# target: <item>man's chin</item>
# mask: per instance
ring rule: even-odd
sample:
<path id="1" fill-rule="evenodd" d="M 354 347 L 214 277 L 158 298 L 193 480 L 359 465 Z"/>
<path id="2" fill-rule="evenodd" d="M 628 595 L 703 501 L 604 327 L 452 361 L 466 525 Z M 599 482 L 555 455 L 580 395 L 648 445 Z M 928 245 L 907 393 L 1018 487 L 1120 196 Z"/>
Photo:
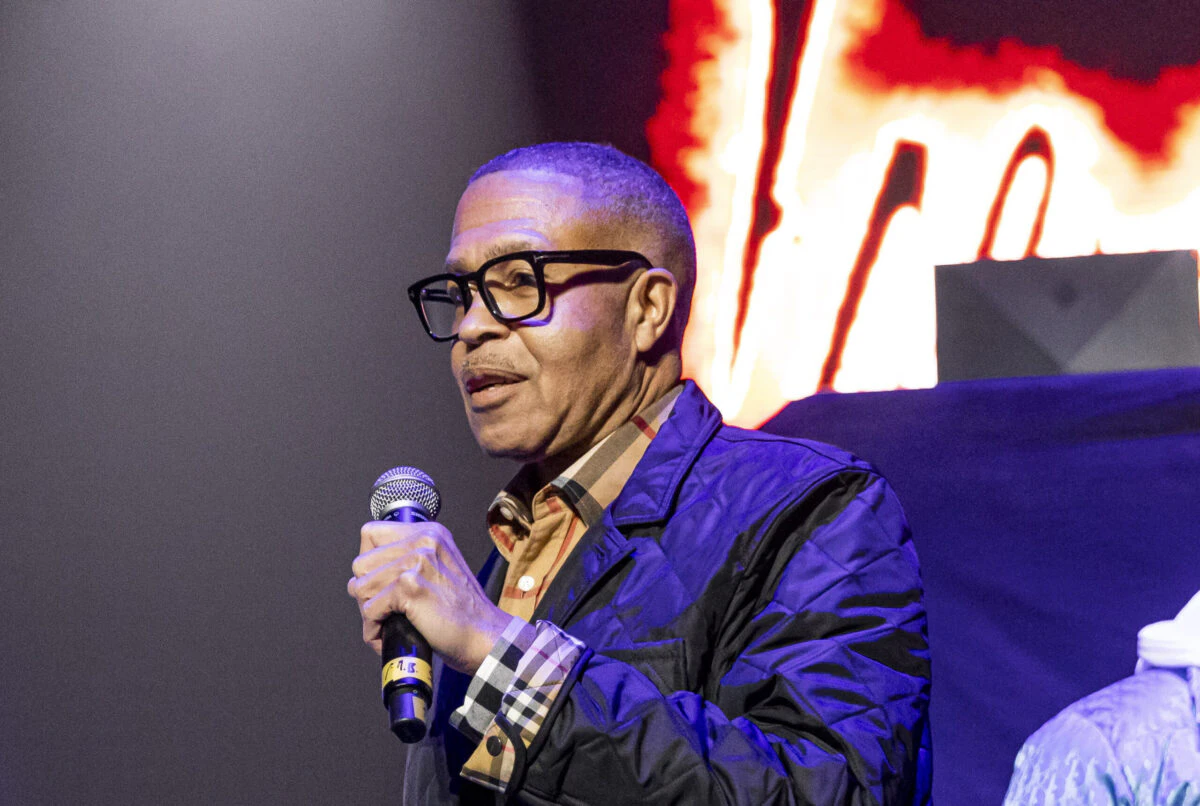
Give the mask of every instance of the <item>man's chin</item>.
<path id="1" fill-rule="evenodd" d="M 481 428 L 473 430 L 476 441 L 480 447 L 489 457 L 507 459 L 526 464 L 540 461 L 545 458 L 544 446 L 537 441 L 526 436 L 502 433 L 495 429 Z"/>

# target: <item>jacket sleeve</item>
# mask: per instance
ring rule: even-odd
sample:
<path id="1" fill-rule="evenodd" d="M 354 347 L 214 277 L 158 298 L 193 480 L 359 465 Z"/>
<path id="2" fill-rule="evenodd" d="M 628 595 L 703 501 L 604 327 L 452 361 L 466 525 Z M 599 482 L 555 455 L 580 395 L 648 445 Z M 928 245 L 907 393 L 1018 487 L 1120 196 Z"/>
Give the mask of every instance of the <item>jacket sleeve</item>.
<path id="1" fill-rule="evenodd" d="M 700 690 L 664 693 L 632 666 L 597 652 L 584 652 L 511 782 L 509 792 L 530 803 L 859 804 L 925 802 L 929 787 L 927 713 L 930 669 L 920 577 L 906 522 L 891 489 L 874 473 L 848 471 L 832 475 L 801 494 L 785 498 L 762 517 L 739 544 L 744 552 L 734 559 L 739 572 L 729 605 L 717 620 Z"/>

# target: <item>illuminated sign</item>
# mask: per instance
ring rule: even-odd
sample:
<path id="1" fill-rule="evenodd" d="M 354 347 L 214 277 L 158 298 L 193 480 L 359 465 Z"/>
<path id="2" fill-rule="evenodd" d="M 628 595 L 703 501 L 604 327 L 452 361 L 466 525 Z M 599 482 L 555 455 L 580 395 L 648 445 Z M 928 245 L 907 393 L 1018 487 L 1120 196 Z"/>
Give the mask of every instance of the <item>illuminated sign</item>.
<path id="1" fill-rule="evenodd" d="M 1198 248 L 1200 242 L 1200 67 L 1167 68 L 1152 85 L 1121 79 L 1073 64 L 1054 49 L 1005 40 L 992 50 L 928 38 L 900 0 L 817 0 L 807 3 L 760 0 L 672 0 L 663 101 L 648 129 L 653 159 L 685 200 L 696 231 L 700 270 L 684 352 L 685 373 L 699 382 L 732 423 L 757 426 L 787 402 L 822 389 L 849 391 L 928 387 L 936 382 L 933 266 L 992 257 L 1002 259 Z"/>

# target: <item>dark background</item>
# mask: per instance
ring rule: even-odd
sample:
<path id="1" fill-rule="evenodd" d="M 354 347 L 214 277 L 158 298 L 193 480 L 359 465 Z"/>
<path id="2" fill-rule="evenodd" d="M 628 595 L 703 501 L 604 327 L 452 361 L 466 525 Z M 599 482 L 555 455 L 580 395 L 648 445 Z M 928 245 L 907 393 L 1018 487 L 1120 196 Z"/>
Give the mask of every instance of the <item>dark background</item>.
<path id="1" fill-rule="evenodd" d="M 551 138 L 607 140 L 645 158 L 644 124 L 657 102 L 665 3 L 582 4 L 566 17 L 551 3 L 293 2 L 158 0 L 1 1 L 0 6 L 0 803 L 325 803 L 384 799 L 399 783 L 399 743 L 385 730 L 376 656 L 361 643 L 358 614 L 345 591 L 373 478 L 393 464 L 416 464 L 437 479 L 445 501 L 443 517 L 476 567 L 487 551 L 481 513 L 516 467 L 484 457 L 469 436 L 444 349 L 425 339 L 403 291 L 407 284 L 441 266 L 456 199 L 474 167 L 509 148 Z"/>
<path id="2" fill-rule="evenodd" d="M 0 1 L 0 803 L 319 803 L 385 799 L 399 784 L 398 745 L 384 727 L 375 655 L 360 643 L 358 613 L 344 592 L 372 479 L 394 463 L 420 465 L 438 481 L 445 499 L 444 518 L 476 566 L 486 549 L 480 515 L 514 467 L 484 458 L 469 437 L 442 349 L 422 336 L 402 289 L 441 265 L 456 197 L 474 166 L 504 150 L 541 139 L 605 140 L 645 159 L 644 125 L 656 106 L 668 3 L 633 0 L 570 4 L 539 0 L 471 3 L 136 0 Z M 918 5 L 931 33 L 987 42 L 1041 13 L 1031 39 L 1055 25 L 1081 50 L 1067 55 L 1152 76 L 1138 52 L 1194 61 L 1197 25 L 1110 26 L 1127 6 L 1113 2 L 1024 7 L 942 0 Z M 1078 34 L 1082 20 L 1109 38 Z"/>
<path id="3" fill-rule="evenodd" d="M 345 590 L 373 478 L 392 464 L 418 464 L 443 486 L 446 521 L 477 562 L 483 555 L 482 511 L 513 469 L 483 457 L 468 434 L 443 350 L 423 337 L 403 291 L 408 282 L 441 267 L 454 205 L 471 169 L 496 153 L 542 137 L 523 31 L 509 3 L 41 1 L 0 4 L 0 373 L 3 403 L 0 455 L 0 803 L 325 803 L 379 800 L 399 783 L 398 742 L 387 732 L 378 695 L 378 659 L 361 641 L 358 615 Z"/>

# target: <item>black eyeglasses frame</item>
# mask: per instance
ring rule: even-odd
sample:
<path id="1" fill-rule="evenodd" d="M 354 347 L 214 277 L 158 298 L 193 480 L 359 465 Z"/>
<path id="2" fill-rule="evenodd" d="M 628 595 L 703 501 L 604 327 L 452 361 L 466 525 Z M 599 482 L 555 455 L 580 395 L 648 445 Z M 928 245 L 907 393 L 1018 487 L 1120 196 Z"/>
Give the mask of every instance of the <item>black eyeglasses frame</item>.
<path id="1" fill-rule="evenodd" d="M 443 281 L 456 283 L 462 295 L 464 314 L 473 304 L 470 286 L 474 284 L 490 314 L 499 322 L 509 324 L 533 318 L 545 308 L 547 295 L 544 266 L 551 263 L 610 266 L 616 268 L 635 263 L 631 268 L 652 268 L 653 264 L 641 253 L 625 250 L 606 250 L 587 249 L 551 251 L 518 251 L 490 259 L 473 272 L 461 274 L 442 273 L 419 280 L 408 287 L 408 295 L 427 334 L 436 342 L 448 342 L 458 338 L 457 332 L 449 336 L 437 336 L 431 328 L 421 302 L 421 295 L 426 287 Z M 482 280 L 487 270 L 500 262 L 524 259 L 531 265 L 537 286 L 538 304 L 531 313 L 513 317 L 503 315 Z"/>

